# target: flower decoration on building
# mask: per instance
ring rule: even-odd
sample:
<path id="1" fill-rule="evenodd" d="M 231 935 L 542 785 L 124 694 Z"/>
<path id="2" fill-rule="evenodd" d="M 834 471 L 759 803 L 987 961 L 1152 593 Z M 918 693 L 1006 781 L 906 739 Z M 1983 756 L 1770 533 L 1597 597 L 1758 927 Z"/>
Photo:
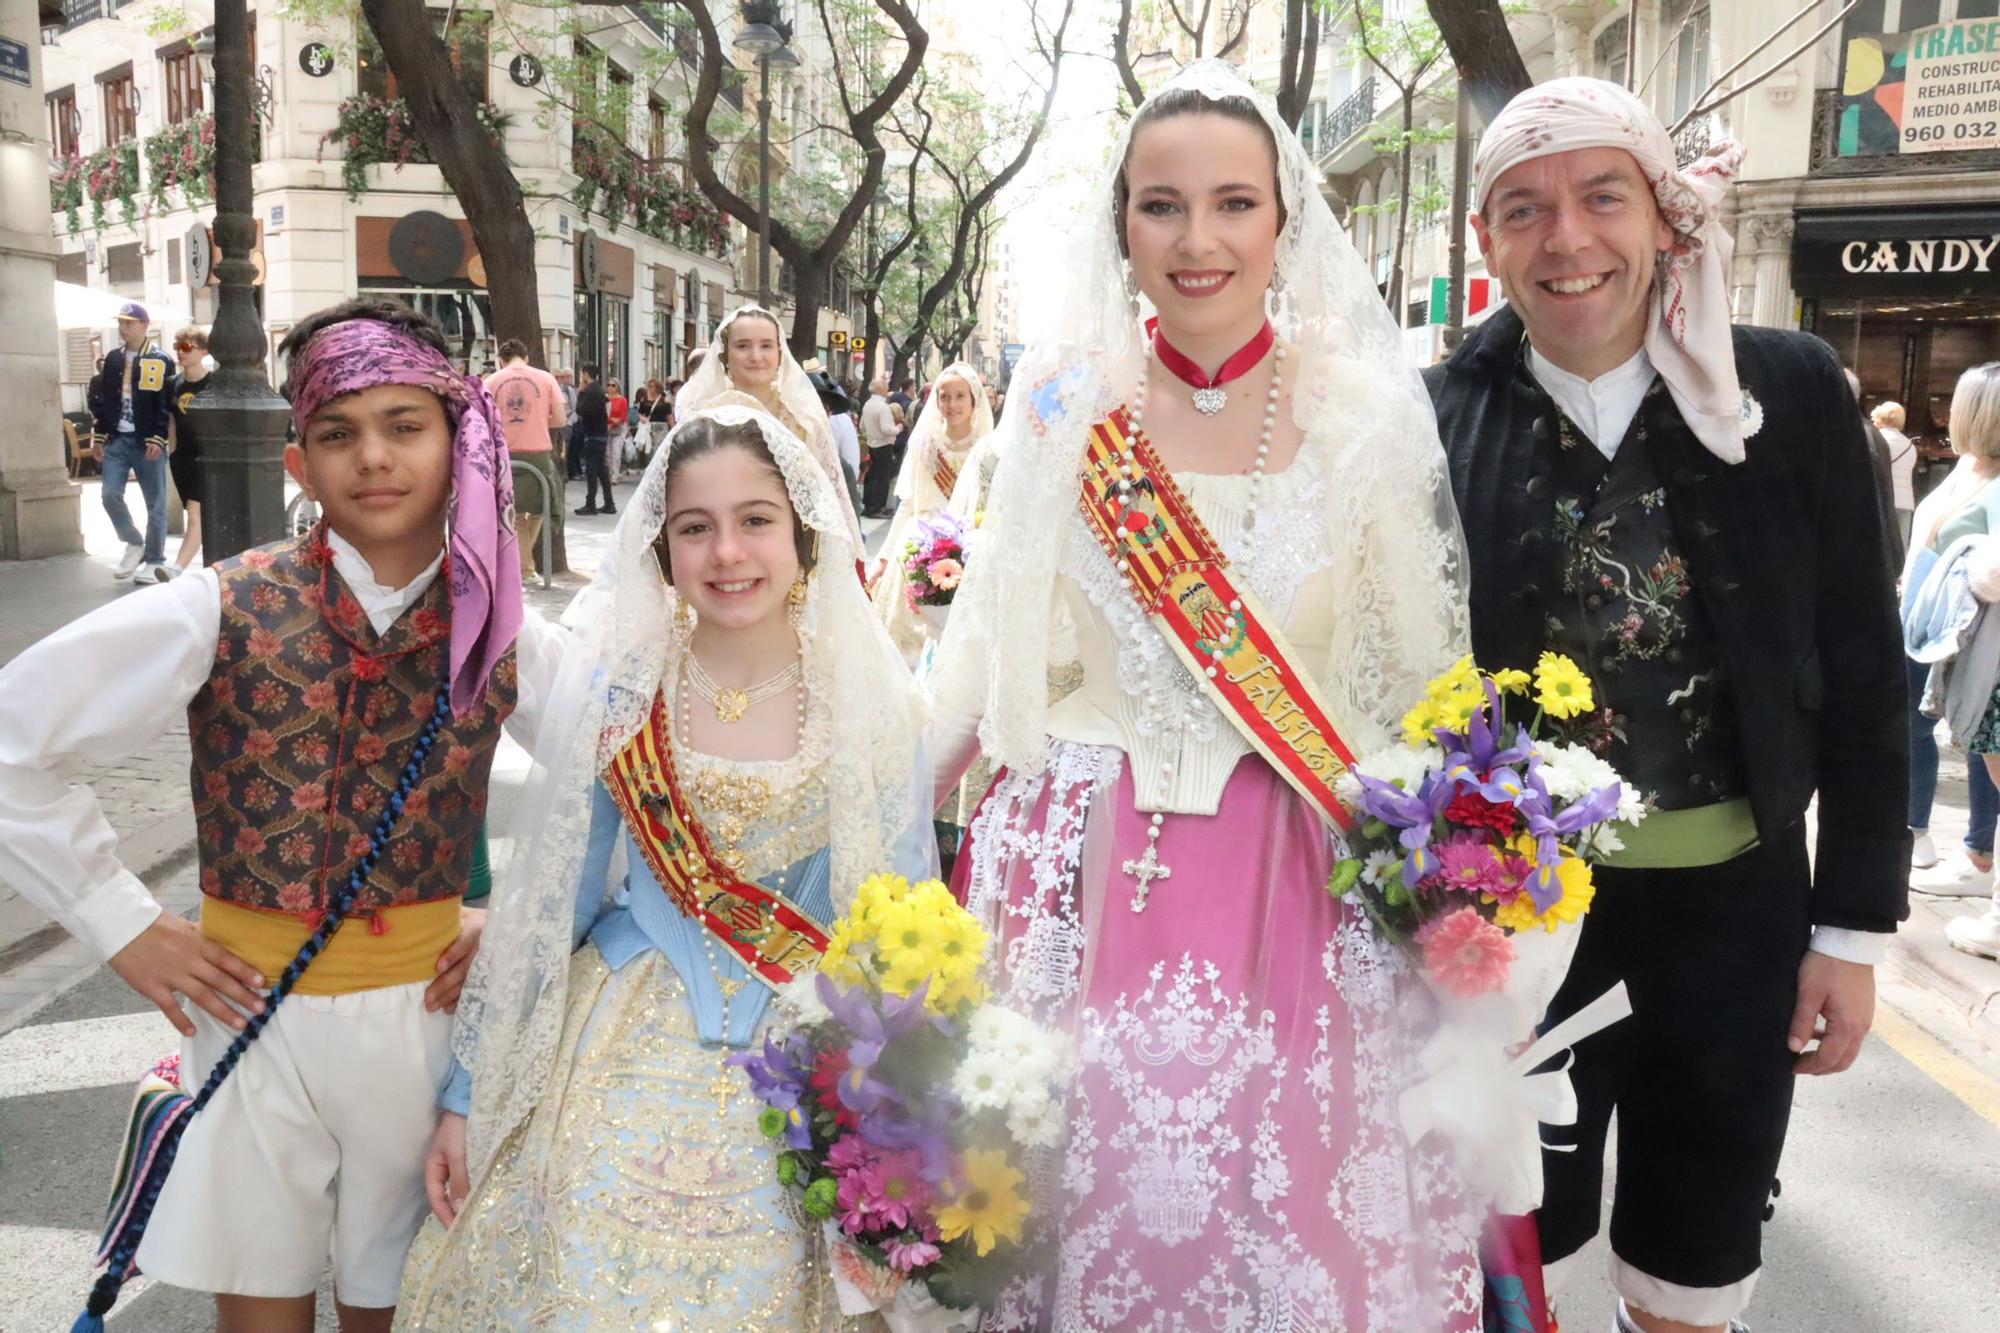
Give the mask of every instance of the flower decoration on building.
<path id="1" fill-rule="evenodd" d="M 369 189 L 368 166 L 390 163 L 398 170 L 411 163 L 429 164 L 434 161 L 422 139 L 404 100 L 361 94 L 344 100 L 338 107 L 334 127 L 321 136 L 316 160 L 322 160 L 329 145 L 341 153 L 343 184 L 350 199 L 358 199 Z M 476 104 L 477 118 L 492 138 L 504 144 L 504 133 L 512 118 L 483 101 Z"/>
<path id="2" fill-rule="evenodd" d="M 656 171 L 607 131 L 579 124 L 573 155 L 573 167 L 580 180 L 575 202 L 584 213 L 596 212 L 614 226 L 628 219 L 634 230 L 685 249 L 726 258 L 729 236 L 725 218 L 698 189 Z"/>
<path id="3" fill-rule="evenodd" d="M 143 141 L 143 150 L 150 201 L 163 209 L 171 207 L 168 191 L 178 189 L 185 204 L 191 207 L 214 198 L 215 124 L 212 114 L 204 114 L 168 126 Z"/>

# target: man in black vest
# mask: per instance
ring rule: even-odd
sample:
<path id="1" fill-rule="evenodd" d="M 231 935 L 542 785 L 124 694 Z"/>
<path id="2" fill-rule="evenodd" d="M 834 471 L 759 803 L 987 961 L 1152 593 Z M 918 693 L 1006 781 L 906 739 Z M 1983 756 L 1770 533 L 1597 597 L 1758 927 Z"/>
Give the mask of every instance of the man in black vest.
<path id="1" fill-rule="evenodd" d="M 1568 738 L 1604 756 L 1647 796 L 1653 812 L 1605 867 L 1572 969 L 1547 1018 L 1552 1024 L 1623 980 L 1634 1015 L 1576 1047 L 1577 1126 L 1548 1134 L 1577 1150 L 1545 1153 L 1546 1191 L 1538 1219 L 1552 1290 L 1599 1225 L 1607 1121 L 1618 1111 L 1619 1153 L 1610 1240 L 1621 1331 L 1732 1330 L 1752 1295 L 1796 1074 L 1834 1074 L 1850 1066 L 1873 1019 L 1874 965 L 1906 909 L 1908 760 L 1902 658 L 1875 484 L 1857 410 L 1832 351 L 1806 334 L 1728 325 L 1729 240 L 1716 209 L 1741 149 L 1727 142 L 1683 173 L 1664 127 L 1630 92 L 1594 79 L 1563 79 L 1520 94 L 1487 130 L 1476 165 L 1474 230 L 1511 303 L 1474 330 L 1449 361 L 1427 372 L 1469 548 L 1474 649 L 1483 667 L 1531 667 L 1543 650 L 1570 654 L 1593 676 L 1599 708 Z M 1818 796 L 1818 855 L 1808 861 L 1805 815 Z"/>

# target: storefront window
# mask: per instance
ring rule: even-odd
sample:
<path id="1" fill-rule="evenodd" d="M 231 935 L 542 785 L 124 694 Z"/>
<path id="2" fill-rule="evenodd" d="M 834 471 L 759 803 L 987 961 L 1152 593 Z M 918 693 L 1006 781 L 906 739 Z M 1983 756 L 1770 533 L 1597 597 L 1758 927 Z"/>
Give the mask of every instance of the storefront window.
<path id="1" fill-rule="evenodd" d="M 434 319 L 444 330 L 454 363 L 462 370 L 477 372 L 487 361 L 495 359 L 497 343 L 494 335 L 490 298 L 483 290 L 420 288 L 380 284 L 364 279 L 360 285 L 370 296 L 386 296 L 399 300 Z"/>

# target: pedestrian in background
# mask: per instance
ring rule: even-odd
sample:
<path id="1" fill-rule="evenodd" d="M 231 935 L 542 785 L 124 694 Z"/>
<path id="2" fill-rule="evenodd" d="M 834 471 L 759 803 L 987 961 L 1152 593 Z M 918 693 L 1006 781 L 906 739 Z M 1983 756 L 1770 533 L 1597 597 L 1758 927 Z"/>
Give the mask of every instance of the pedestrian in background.
<path id="1" fill-rule="evenodd" d="M 561 442 L 562 461 L 567 479 L 578 480 L 582 477 L 580 456 L 578 451 L 577 412 L 578 389 L 576 385 L 574 372 L 566 368 L 555 373 L 563 391 L 566 410 L 566 419 Z"/>
<path id="2" fill-rule="evenodd" d="M 1871 420 L 1887 445 L 1894 507 L 1902 541 L 1907 544 L 1911 536 L 1915 501 L 1915 471 L 1919 459 L 1915 443 L 1904 431 L 1906 412 L 1901 403 L 1884 401 L 1871 410 Z"/>
<path id="3" fill-rule="evenodd" d="M 577 428 L 582 440 L 576 449 L 586 483 L 586 502 L 573 513 L 582 516 L 617 513 L 612 498 L 612 482 L 606 457 L 610 436 L 609 408 L 606 390 L 598 380 L 599 368 L 595 364 L 581 367 L 579 373 L 581 384 L 577 400 Z M 601 508 L 596 497 L 601 485 L 604 499 Z"/>
<path id="4" fill-rule="evenodd" d="M 535 471 L 535 483 L 516 494 L 516 525 L 523 582 L 536 574 L 544 512 L 557 525 L 564 506 L 563 486 L 555 463 L 552 432 L 562 428 L 567 413 L 560 386 L 552 374 L 529 364 L 527 344 L 511 337 L 500 344 L 501 369 L 486 379 L 486 388 L 492 397 L 505 433 L 510 460 L 528 465 Z"/>
<path id="5" fill-rule="evenodd" d="M 121 343 L 105 357 L 93 430 L 92 454 L 101 465 L 101 503 L 127 549 L 114 571 L 114 578 L 164 582 L 172 576 L 165 569 L 171 381 L 176 368 L 173 359 L 148 344 L 149 314 L 138 302 L 126 302 L 117 317 Z M 128 479 L 136 475 L 146 507 L 146 524 L 143 534 L 134 524 L 123 495 Z"/>
<path id="6" fill-rule="evenodd" d="M 620 380 L 614 377 L 608 381 L 607 405 L 610 431 L 610 437 L 607 458 L 610 477 L 614 481 L 621 481 L 631 436 L 632 417 L 630 400 L 625 396 Z"/>
<path id="7" fill-rule="evenodd" d="M 897 474 L 894 446 L 899 424 L 895 408 L 888 398 L 887 377 L 878 375 L 869 383 L 869 395 L 863 405 L 861 415 L 861 439 L 864 449 L 862 516 L 873 518 L 884 518 L 886 501 Z"/>
<path id="8" fill-rule="evenodd" d="M 1895 513 L 1896 495 L 1893 482 L 1890 445 L 1868 415 L 1863 413 L 1863 430 L 1868 440 L 1872 467 L 1875 475 L 1878 509 L 1886 537 L 1884 548 L 1888 561 L 1888 571 L 1892 580 L 1897 577 L 1903 563 L 1904 541 Z M 1844 375 L 1857 408 L 1862 401 L 1862 389 L 1858 374 L 1851 368 L 1844 368 Z"/>
<path id="9" fill-rule="evenodd" d="M 188 411 L 195 401 L 211 384 L 212 360 L 207 356 L 208 334 L 198 327 L 190 327 L 177 334 L 174 347 L 179 369 L 170 398 L 172 433 L 168 462 L 174 488 L 184 508 L 184 534 L 174 564 L 162 566 L 168 576 L 178 575 L 191 566 L 202 545 L 202 488 L 198 430 Z"/>

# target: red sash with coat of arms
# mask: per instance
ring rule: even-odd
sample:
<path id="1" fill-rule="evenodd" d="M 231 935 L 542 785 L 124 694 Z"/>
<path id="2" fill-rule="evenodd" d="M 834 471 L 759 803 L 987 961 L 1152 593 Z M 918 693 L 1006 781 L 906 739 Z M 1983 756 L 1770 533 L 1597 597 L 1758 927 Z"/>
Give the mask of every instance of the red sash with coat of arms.
<path id="1" fill-rule="evenodd" d="M 663 699 L 656 698 L 650 717 L 607 767 L 603 779 L 646 863 L 678 909 L 707 930 L 754 975 L 775 989 L 816 968 L 828 942 L 827 928 L 790 900 L 734 873 L 720 855 L 689 804 L 673 763 L 670 719 Z"/>
<path id="2" fill-rule="evenodd" d="M 1182 662 L 1240 733 L 1329 824 L 1346 832 L 1354 826 L 1353 816 L 1334 792 L 1335 782 L 1354 762 L 1353 754 L 1309 678 L 1294 666 L 1295 654 L 1251 591 L 1231 579 L 1227 558 L 1141 432 L 1135 432 L 1123 407 L 1092 428 L 1081 472 L 1080 511 L 1143 610 Z"/>

